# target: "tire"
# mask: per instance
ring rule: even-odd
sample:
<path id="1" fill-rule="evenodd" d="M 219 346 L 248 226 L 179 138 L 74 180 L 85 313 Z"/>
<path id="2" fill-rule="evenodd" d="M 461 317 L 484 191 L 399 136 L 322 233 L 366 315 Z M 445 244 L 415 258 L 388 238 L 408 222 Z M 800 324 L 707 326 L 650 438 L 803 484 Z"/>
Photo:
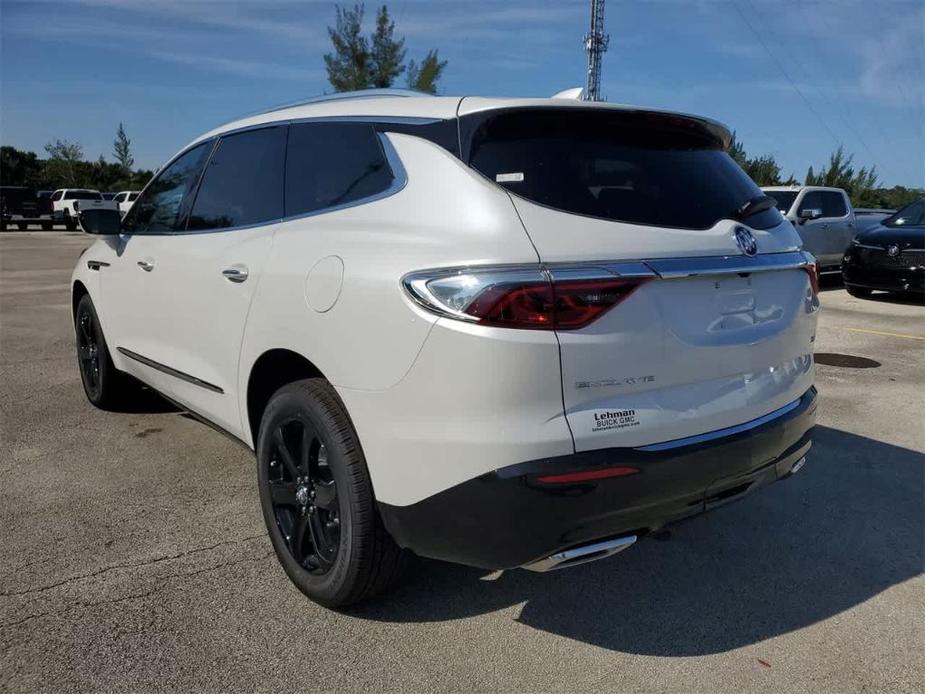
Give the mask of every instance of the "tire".
<path id="1" fill-rule="evenodd" d="M 870 297 L 872 290 L 863 288 L 846 285 L 846 289 L 848 294 L 853 297 L 858 298 L 866 298 Z"/>
<path id="2" fill-rule="evenodd" d="M 263 515 L 274 550 L 289 579 L 311 600 L 331 608 L 343 607 L 367 599 L 395 584 L 407 564 L 408 552 L 398 547 L 381 522 L 362 450 L 347 413 L 332 386 L 323 379 L 315 378 L 292 383 L 275 392 L 263 414 L 257 444 L 257 467 L 259 491 Z"/>
<path id="3" fill-rule="evenodd" d="M 122 409 L 127 398 L 128 384 L 126 375 L 116 369 L 112 361 L 98 317 L 89 295 L 84 295 L 79 302 L 75 315 L 75 332 L 79 372 L 87 399 L 96 407 L 106 410 Z"/>
<path id="4" fill-rule="evenodd" d="M 77 229 L 77 224 L 76 220 L 72 217 L 68 211 L 65 211 L 64 216 L 64 222 L 65 228 L 69 231 L 73 231 Z"/>

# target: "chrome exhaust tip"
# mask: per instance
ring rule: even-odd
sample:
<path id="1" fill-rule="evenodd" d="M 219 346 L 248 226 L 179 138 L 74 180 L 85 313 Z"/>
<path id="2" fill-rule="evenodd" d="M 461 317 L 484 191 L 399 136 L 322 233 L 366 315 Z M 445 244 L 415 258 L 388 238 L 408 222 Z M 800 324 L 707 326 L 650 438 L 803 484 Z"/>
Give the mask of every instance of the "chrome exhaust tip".
<path id="1" fill-rule="evenodd" d="M 522 568 L 536 572 L 544 572 L 579 565 L 614 555 L 626 549 L 635 543 L 637 539 L 636 534 L 619 538 L 598 542 L 558 552 L 547 557 L 523 566 Z"/>

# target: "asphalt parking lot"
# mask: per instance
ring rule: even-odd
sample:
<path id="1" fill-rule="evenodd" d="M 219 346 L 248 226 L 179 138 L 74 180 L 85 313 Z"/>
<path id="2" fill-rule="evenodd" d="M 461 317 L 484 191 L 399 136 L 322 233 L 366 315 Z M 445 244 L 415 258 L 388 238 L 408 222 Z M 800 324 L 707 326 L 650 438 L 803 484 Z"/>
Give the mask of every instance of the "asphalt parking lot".
<path id="1" fill-rule="evenodd" d="M 737 503 L 673 528 L 670 537 L 646 540 L 616 558 L 548 575 L 486 572 L 420 560 L 402 588 L 378 602 L 337 614 L 308 602 L 286 579 L 263 532 L 252 455 L 228 439 L 152 397 L 131 414 L 95 411 L 84 399 L 74 358 L 67 283 L 76 255 L 90 240 L 77 233 L 7 232 L 0 237 L 0 691 L 446 691 L 911 692 L 925 689 L 925 580 L 925 307 L 888 298 L 854 300 L 832 282 L 823 294 L 817 348 L 820 413 L 815 445 L 804 469 L 793 478 Z"/>

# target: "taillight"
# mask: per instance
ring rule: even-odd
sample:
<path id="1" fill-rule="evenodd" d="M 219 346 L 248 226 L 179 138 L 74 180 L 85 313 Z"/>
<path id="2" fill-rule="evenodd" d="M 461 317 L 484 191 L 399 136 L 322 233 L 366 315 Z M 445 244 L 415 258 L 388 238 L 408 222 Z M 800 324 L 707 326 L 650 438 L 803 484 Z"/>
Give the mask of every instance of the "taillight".
<path id="1" fill-rule="evenodd" d="M 814 260 L 804 267 L 810 279 L 810 283 L 814 296 L 818 296 L 820 289 L 820 274 L 817 262 Z"/>
<path id="2" fill-rule="evenodd" d="M 547 329 L 570 330 L 585 327 L 625 299 L 641 284 L 655 276 L 624 277 L 596 268 L 593 272 L 579 271 L 580 278 L 574 278 L 575 270 L 563 272 L 561 278 L 543 268 L 535 267 L 475 269 L 415 273 L 405 278 L 404 286 L 412 297 L 427 308 L 445 316 L 491 326 L 527 329 Z"/>

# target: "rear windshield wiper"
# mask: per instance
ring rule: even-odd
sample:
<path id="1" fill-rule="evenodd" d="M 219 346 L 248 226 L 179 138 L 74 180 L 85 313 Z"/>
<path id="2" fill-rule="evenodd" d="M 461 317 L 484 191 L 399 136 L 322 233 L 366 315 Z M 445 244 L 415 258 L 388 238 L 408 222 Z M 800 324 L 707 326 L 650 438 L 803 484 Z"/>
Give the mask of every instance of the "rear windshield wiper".
<path id="1" fill-rule="evenodd" d="M 772 197 L 766 195 L 762 195 L 750 199 L 735 210 L 734 214 L 737 219 L 742 220 L 746 218 L 769 209 L 776 206 L 776 200 Z"/>

